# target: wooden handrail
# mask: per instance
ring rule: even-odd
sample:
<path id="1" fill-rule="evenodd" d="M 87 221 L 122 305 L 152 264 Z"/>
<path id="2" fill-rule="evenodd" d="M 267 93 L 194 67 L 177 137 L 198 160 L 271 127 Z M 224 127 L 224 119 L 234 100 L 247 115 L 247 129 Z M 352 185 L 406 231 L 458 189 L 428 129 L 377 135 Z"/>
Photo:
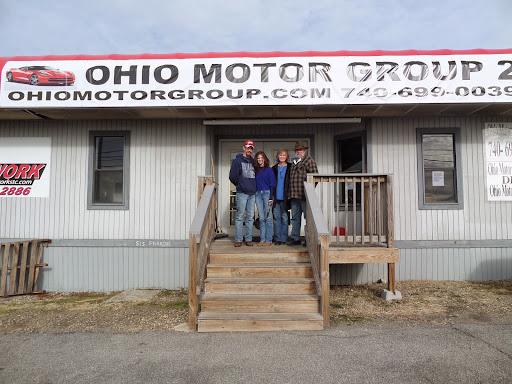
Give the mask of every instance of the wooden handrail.
<path id="1" fill-rule="evenodd" d="M 305 188 L 307 211 L 307 218 L 305 230 L 308 250 L 310 256 L 317 293 L 320 299 L 320 310 L 323 317 L 323 323 L 324 327 L 328 327 L 330 323 L 329 305 L 329 290 L 330 286 L 329 275 L 329 262 L 328 255 L 329 241 L 330 237 L 313 184 L 304 181 Z"/>
<path id="2" fill-rule="evenodd" d="M 195 330 L 197 322 L 199 300 L 198 299 L 203 286 L 210 246 L 215 235 L 214 231 L 215 223 L 215 213 L 216 187 L 213 183 L 204 187 L 198 206 L 190 227 L 189 234 L 189 328 Z"/>

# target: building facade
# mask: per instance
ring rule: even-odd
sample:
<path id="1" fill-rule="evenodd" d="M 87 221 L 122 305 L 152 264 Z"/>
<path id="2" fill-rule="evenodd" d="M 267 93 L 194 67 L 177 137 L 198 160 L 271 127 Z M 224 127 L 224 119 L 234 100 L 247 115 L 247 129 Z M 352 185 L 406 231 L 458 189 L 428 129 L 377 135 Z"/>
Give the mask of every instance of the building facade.
<path id="1" fill-rule="evenodd" d="M 376 173 L 393 175 L 395 246 L 401 250 L 396 279 L 487 280 L 512 279 L 512 192 L 512 135 L 512 50 L 480 52 L 429 52 L 294 54 L 217 55 L 175 56 L 24 58 L 2 59 L 2 79 L 0 85 L 0 183 L 0 242 L 47 238 L 53 241 L 44 251 L 39 287 L 51 291 L 110 291 L 137 288 L 179 288 L 188 286 L 188 231 L 198 203 L 198 176 L 214 175 L 218 185 L 218 215 L 221 231 L 232 235 L 233 192 L 227 177 L 232 158 L 241 151 L 243 140 L 250 138 L 271 157 L 280 148 L 290 149 L 296 140 L 306 141 L 321 173 Z M 331 265 L 331 284 L 362 284 L 386 277 L 386 265 Z M 56 85 L 41 85 L 32 75 L 56 79 Z M 58 76 L 43 66 L 61 66 Z M 15 78 L 13 68 L 26 72 Z M 179 83 L 186 76 L 188 83 Z"/>

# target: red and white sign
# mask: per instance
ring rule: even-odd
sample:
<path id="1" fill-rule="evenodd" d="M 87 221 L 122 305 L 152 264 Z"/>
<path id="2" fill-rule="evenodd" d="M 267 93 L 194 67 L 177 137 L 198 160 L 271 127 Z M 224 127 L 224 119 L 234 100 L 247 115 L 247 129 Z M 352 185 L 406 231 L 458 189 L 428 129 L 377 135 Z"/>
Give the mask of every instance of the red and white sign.
<path id="1" fill-rule="evenodd" d="M 512 201 L 512 123 L 486 123 L 483 135 L 487 197 L 488 201 Z"/>
<path id="2" fill-rule="evenodd" d="M 192 106 L 264 105 L 365 104 L 454 103 L 512 103 L 512 50 L 501 50 L 488 53 L 454 52 L 395 54 L 348 54 L 344 53 L 281 55 L 263 54 L 212 56 L 152 55 L 96 58 L 62 59 L 53 57 L 1 60 L 0 108 L 65 107 L 75 108 L 92 107 L 169 107 Z"/>
<path id="3" fill-rule="evenodd" d="M 51 139 L 48 137 L 28 138 L 2 138 L 0 141 L 0 198 L 17 197 L 25 198 L 28 197 L 49 197 L 50 175 L 51 147 Z"/>

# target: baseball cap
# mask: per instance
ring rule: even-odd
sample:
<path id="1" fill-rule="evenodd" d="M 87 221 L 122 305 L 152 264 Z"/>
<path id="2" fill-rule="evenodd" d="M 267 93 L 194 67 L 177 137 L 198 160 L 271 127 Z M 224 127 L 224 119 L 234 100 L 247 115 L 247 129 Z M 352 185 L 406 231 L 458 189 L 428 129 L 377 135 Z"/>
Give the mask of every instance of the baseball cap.
<path id="1" fill-rule="evenodd" d="M 254 149 L 254 142 L 251 140 L 246 140 L 244 144 L 244 147 L 253 147 Z"/>

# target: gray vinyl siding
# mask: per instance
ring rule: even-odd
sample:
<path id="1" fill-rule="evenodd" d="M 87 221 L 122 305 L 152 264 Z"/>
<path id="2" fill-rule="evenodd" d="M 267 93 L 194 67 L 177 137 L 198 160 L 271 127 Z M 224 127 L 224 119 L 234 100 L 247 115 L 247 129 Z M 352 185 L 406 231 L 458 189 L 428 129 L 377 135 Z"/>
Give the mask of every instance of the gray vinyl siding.
<path id="1" fill-rule="evenodd" d="M 48 291 L 72 292 L 91 291 L 114 291 L 139 288 L 145 288 L 176 289 L 188 287 L 188 248 L 144 248 L 122 247 L 50 247 L 44 249 L 43 262 L 48 263 L 48 267 L 41 269 L 41 274 L 38 280 L 38 289 L 44 289 Z"/>
<path id="2" fill-rule="evenodd" d="M 277 125 L 245 126 L 241 127 L 237 126 L 217 127 L 215 132 L 217 136 L 225 139 L 228 138 L 243 140 L 250 138 L 255 140 L 255 151 L 259 151 L 258 144 L 258 139 L 263 138 L 270 141 L 274 138 L 297 138 L 312 137 L 312 148 L 309 149 L 309 153 L 313 156 L 317 164 L 320 173 L 334 173 L 334 137 L 338 135 L 345 134 L 364 129 L 364 124 L 301 124 L 295 125 L 289 124 Z"/>
<path id="3" fill-rule="evenodd" d="M 375 119 L 372 123 L 372 172 L 381 173 L 393 173 L 394 179 L 395 240 L 402 240 L 497 240 L 512 239 L 512 202 L 490 202 L 486 200 L 484 163 L 483 154 L 482 131 L 486 122 L 499 122 L 508 120 L 491 117 L 489 118 L 452 118 L 430 119 Z M 464 208 L 459 210 L 454 209 L 438 210 L 418 210 L 418 201 L 416 128 L 452 128 L 457 127 L 461 128 L 462 160 Z"/>
<path id="4" fill-rule="evenodd" d="M 204 126 L 198 121 L 135 120 L 131 121 L 90 121 L 26 122 L 20 121 L 0 122 L 0 137 L 48 137 L 52 138 L 50 198 L 0 198 L 0 238 L 98 239 L 188 239 L 188 231 L 197 203 L 197 175 L 205 175 L 205 156 L 206 139 Z M 87 210 L 89 130 L 130 130 L 130 164 L 129 211 Z"/>
<path id="5" fill-rule="evenodd" d="M 477 281 L 495 280 L 508 279 L 512 279 L 512 248 L 431 248 L 426 249 L 400 249 L 400 256 L 401 260 L 397 268 L 397 280 L 447 280 L 462 281 L 466 280 Z"/>

